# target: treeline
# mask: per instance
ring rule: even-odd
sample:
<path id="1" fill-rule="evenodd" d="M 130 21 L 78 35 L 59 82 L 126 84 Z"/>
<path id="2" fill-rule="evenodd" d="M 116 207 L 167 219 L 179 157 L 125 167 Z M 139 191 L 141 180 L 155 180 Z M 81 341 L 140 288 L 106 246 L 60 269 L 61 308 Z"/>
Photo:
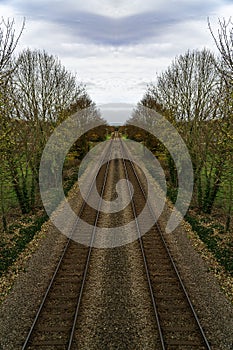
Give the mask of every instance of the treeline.
<path id="1" fill-rule="evenodd" d="M 192 206 L 204 213 L 211 214 L 215 208 L 221 208 L 226 216 L 225 229 L 229 230 L 233 206 L 233 35 L 233 22 L 222 20 L 219 24 L 218 34 L 214 35 L 209 24 L 210 31 L 221 55 L 217 57 L 208 49 L 189 51 L 175 58 L 169 67 L 157 77 L 156 82 L 150 84 L 143 98 L 139 103 L 133 115 L 128 124 L 138 121 L 154 124 L 150 113 L 145 113 L 143 107 L 156 111 L 165 116 L 175 127 L 181 135 L 187 146 L 192 160 L 194 172 L 194 189 Z M 177 170 L 169 153 L 163 149 L 166 154 L 166 163 L 169 170 L 168 181 L 170 188 L 175 191 L 178 187 L 177 178 Z M 145 144 L 151 148 L 164 148 L 148 133 L 144 133 Z M 128 128 L 132 138 L 138 133 L 142 135 L 143 131 Z"/>
<path id="2" fill-rule="evenodd" d="M 69 72 L 61 63 L 58 58 L 44 51 L 26 49 L 16 56 L 14 52 L 24 27 L 24 23 L 20 33 L 16 35 L 13 20 L 1 20 L 0 27 L 0 157 L 1 161 L 0 168 L 0 199 L 3 228 L 7 230 L 7 212 L 11 203 L 7 201 L 8 195 L 12 192 L 16 202 L 23 214 L 31 212 L 35 206 L 35 202 L 39 192 L 38 183 L 40 159 L 47 140 L 55 128 L 70 115 L 80 110 L 88 108 L 88 118 L 92 120 L 102 120 L 95 105 L 88 95 L 83 84 L 77 81 L 76 76 Z M 83 135 L 76 145 L 79 150 L 79 154 L 86 152 L 88 140 L 88 135 Z M 106 137 L 102 129 L 98 135 L 102 138 Z M 84 152 L 80 151 L 85 148 Z"/>

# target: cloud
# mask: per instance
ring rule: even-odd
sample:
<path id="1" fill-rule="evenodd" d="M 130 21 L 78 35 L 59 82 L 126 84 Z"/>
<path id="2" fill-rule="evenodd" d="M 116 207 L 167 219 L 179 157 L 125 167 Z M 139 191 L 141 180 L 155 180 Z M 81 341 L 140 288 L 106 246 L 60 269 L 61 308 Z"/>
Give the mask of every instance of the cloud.
<path id="1" fill-rule="evenodd" d="M 32 1 L 21 1 L 10 1 L 22 14 L 36 21 L 49 21 L 60 27 L 60 30 L 67 32 L 74 37 L 78 37 L 88 41 L 99 45 L 114 46 L 121 46 L 134 45 L 151 39 L 156 40 L 164 33 L 175 28 L 176 25 L 188 20 L 193 20 L 207 17 L 210 12 L 214 11 L 219 3 L 217 0 L 208 0 L 204 2 L 199 0 L 185 1 L 155 1 L 147 0 L 147 5 L 143 4 L 139 7 L 141 11 L 135 12 L 138 1 L 130 2 L 126 0 L 125 2 L 117 5 L 116 1 L 109 2 L 104 2 L 108 9 L 107 14 L 111 8 L 114 15 L 122 7 L 128 15 L 120 15 L 116 16 L 99 14 L 99 1 L 90 0 L 83 3 L 79 1 Z M 90 4 L 94 5 L 92 9 L 86 4 Z"/>

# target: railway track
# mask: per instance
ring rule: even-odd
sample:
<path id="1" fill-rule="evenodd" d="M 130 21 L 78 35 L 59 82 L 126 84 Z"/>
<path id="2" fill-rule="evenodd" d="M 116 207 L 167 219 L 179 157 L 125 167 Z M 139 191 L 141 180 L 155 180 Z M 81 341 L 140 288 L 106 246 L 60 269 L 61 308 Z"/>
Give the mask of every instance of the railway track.
<path id="1" fill-rule="evenodd" d="M 161 345 L 161 349 L 165 350 L 186 349 L 192 350 L 211 349 L 210 345 L 184 285 L 178 271 L 175 263 L 169 250 L 162 232 L 157 222 L 150 204 L 147 200 L 146 191 L 140 179 L 135 166 L 122 140 L 120 140 L 121 146 L 122 157 L 124 165 L 126 179 L 131 180 L 134 184 L 137 183 L 137 189 L 138 193 L 135 194 L 137 200 L 132 199 L 132 209 L 135 220 L 138 233 L 138 238 L 143 258 L 145 270 L 159 334 Z M 137 220 L 138 215 L 143 205 L 147 205 L 151 216 L 154 217 L 155 224 L 147 234 L 142 237 L 140 226 Z M 129 160 L 127 163 L 124 159 L 126 155 Z M 131 191 L 129 186 L 129 193 Z"/>
<path id="2" fill-rule="evenodd" d="M 193 350 L 211 349 L 202 327 L 167 246 L 159 226 L 155 224 L 147 234 L 141 236 L 141 228 L 137 218 L 143 206 L 148 205 L 148 215 L 154 215 L 149 203 L 146 201 L 147 193 L 145 186 L 137 169 L 130 157 L 129 152 L 121 138 L 115 141 L 111 141 L 100 163 L 99 171 L 93 181 L 87 196 L 91 196 L 92 188 L 96 182 L 101 195 L 97 211 L 91 209 L 84 200 L 79 213 L 79 217 L 91 224 L 93 228 L 89 247 L 84 246 L 72 240 L 72 234 L 68 241 L 34 320 L 21 350 L 32 349 L 61 350 L 78 349 L 74 336 L 77 324 L 79 312 L 87 276 L 96 232 L 101 215 L 101 204 L 106 188 L 110 164 L 114 167 L 114 162 L 109 161 L 113 143 L 118 147 L 122 156 L 122 164 L 125 176 L 133 185 L 135 191 L 132 195 L 130 186 L 128 187 L 129 193 L 133 198 L 131 202 L 132 216 L 135 221 L 142 258 L 158 331 L 159 345 L 156 344 L 155 349 L 174 350 L 172 349 Z M 128 160 L 124 160 L 126 153 Z M 102 164 L 107 160 L 106 165 Z"/>
<path id="3" fill-rule="evenodd" d="M 87 275 L 94 240 L 100 212 L 101 203 L 105 188 L 109 168 L 110 158 L 112 147 L 112 141 L 110 141 L 107 149 L 100 163 L 99 170 L 93 180 L 89 191 L 81 206 L 78 217 L 90 223 L 93 227 L 89 247 L 80 244 L 72 240 L 72 233 L 68 240 L 40 306 L 21 350 L 32 349 L 70 350 L 75 345 L 73 340 L 76 323 Z M 101 193 L 97 211 L 91 210 L 86 202 L 91 195 L 95 182 L 100 185 Z M 74 233 L 79 223 L 79 218 L 72 229 Z M 107 163 L 103 164 L 107 159 Z"/>

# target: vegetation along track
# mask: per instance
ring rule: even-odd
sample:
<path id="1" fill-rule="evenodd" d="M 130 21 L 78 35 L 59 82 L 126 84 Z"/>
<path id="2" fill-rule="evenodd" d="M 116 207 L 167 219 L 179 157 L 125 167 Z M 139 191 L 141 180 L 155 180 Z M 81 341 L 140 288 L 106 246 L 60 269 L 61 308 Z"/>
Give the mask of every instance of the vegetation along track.
<path id="1" fill-rule="evenodd" d="M 171 256 L 160 228 L 156 223 L 145 236 L 141 236 L 141 228 L 137 221 L 137 217 L 145 205 L 149 207 L 148 214 L 154 215 L 150 205 L 146 200 L 146 194 L 145 179 L 141 176 L 140 169 L 130 160 L 124 160 L 124 154 L 130 156 L 124 142 L 119 139 L 110 142 L 102 162 L 110 156 L 113 143 L 117 145 L 122 155 L 122 164 L 126 178 L 132 183 L 134 190 L 133 198 L 130 204 L 132 211 L 132 217 L 135 221 L 139 244 L 152 303 L 158 332 L 159 342 L 156 342 L 154 349 L 199 349 L 211 349 L 194 309 Z M 75 340 L 77 333 L 77 320 L 92 251 L 91 241 L 89 248 L 69 239 L 35 319 L 24 344 L 22 349 L 76 349 Z M 101 207 L 101 199 L 97 211 L 92 210 L 84 201 L 80 211 L 80 216 L 89 223 L 93 224 L 93 230 L 91 240 L 95 240 L 95 230 L 98 225 Z M 109 160 L 104 166 L 100 165 L 96 181 L 102 198 L 104 194 L 108 176 L 110 164 L 114 167 L 114 163 Z M 89 193 L 91 196 L 91 187 Z"/>

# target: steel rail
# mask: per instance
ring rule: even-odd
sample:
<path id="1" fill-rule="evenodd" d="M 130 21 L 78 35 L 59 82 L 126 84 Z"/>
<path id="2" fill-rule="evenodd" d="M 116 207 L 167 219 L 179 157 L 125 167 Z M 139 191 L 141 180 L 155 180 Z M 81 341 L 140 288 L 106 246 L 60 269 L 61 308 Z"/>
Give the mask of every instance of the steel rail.
<path id="1" fill-rule="evenodd" d="M 125 150 L 126 148 L 128 158 L 129 160 L 135 176 L 137 180 L 138 184 L 145 199 L 150 212 L 153 217 L 155 221 L 156 226 L 165 248 L 171 262 L 181 286 L 189 305 L 199 330 L 202 336 L 202 338 L 204 342 L 204 344 L 208 350 L 211 350 L 211 348 L 207 338 L 201 325 L 200 321 L 189 296 L 175 263 L 164 237 L 161 229 L 157 221 L 157 219 L 154 212 L 152 207 L 146 196 L 145 192 L 142 185 L 137 173 L 133 162 L 131 158 L 128 150 L 125 144 Z M 123 149 L 123 142 L 124 141 L 120 140 L 122 147 Z"/>
<path id="2" fill-rule="evenodd" d="M 120 139 L 122 158 L 125 175 L 127 180 L 128 188 L 131 200 L 131 204 L 134 218 L 135 220 L 137 232 L 143 259 L 146 275 L 149 288 L 152 302 L 156 320 L 161 344 L 163 350 L 166 350 L 163 333 L 161 327 L 159 315 L 154 296 L 152 284 L 150 278 L 149 270 L 146 259 L 143 243 L 142 241 L 140 229 L 138 221 L 137 216 L 135 205 L 133 199 L 132 192 L 129 183 L 129 178 L 127 168 L 125 162 L 122 142 Z"/>
<path id="3" fill-rule="evenodd" d="M 64 257 L 72 240 L 72 237 L 76 228 L 78 224 L 87 202 L 88 198 L 89 198 L 97 177 L 100 169 L 104 162 L 104 160 L 108 152 L 111 154 L 112 143 L 112 139 L 109 144 L 109 146 L 101 159 L 100 164 L 94 177 L 91 183 L 89 190 L 85 199 L 84 198 L 77 218 L 77 219 L 74 224 L 72 229 L 71 234 L 63 250 L 60 258 L 58 262 L 55 270 L 42 300 L 37 312 L 30 329 L 28 333 L 22 348 L 22 350 L 26 350 L 30 340 L 33 332 L 38 321 L 40 315 L 52 286 L 59 270 Z M 91 238 L 91 240 L 91 245 L 93 242 Z M 90 255 L 88 252 L 88 256 Z"/>
<path id="4" fill-rule="evenodd" d="M 89 250 L 84 273 L 81 286 L 77 304 L 73 321 L 72 329 L 70 335 L 70 337 L 68 345 L 67 350 L 71 349 L 75 331 L 80 306 L 84 288 L 86 278 L 88 270 L 91 254 L 92 249 L 96 234 L 98 220 L 99 220 L 100 211 L 103 200 L 103 196 L 107 181 L 108 174 L 109 170 L 111 152 L 112 146 L 112 141 L 111 143 L 111 147 L 109 155 L 109 159 L 108 159 L 104 177 L 103 185 L 101 191 L 97 212 L 94 224 Z"/>

